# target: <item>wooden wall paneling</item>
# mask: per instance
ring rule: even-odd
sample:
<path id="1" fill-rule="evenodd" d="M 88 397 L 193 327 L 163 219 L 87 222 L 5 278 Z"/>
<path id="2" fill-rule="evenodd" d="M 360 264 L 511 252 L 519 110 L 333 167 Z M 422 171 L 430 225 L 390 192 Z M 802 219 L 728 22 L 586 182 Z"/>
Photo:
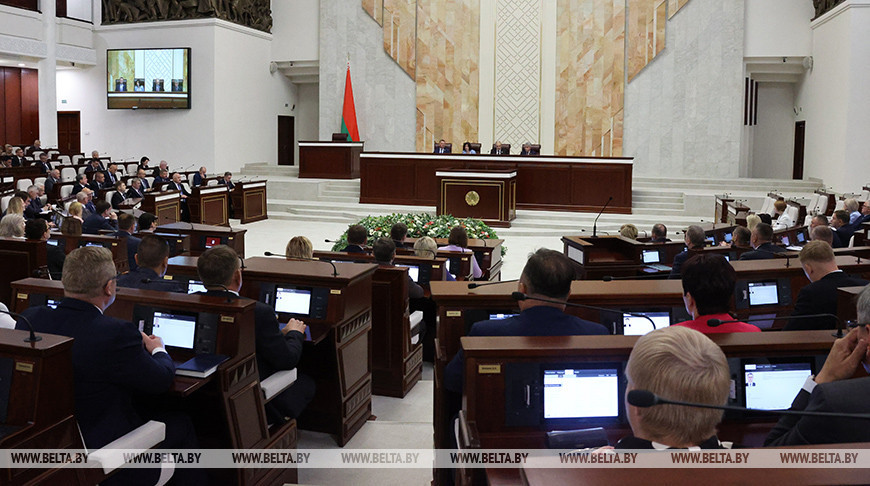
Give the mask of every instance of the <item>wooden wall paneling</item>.
<path id="1" fill-rule="evenodd" d="M 6 108 L 6 116 L 7 124 L 5 132 L 5 143 L 18 144 L 22 142 L 20 121 L 21 115 L 21 69 L 7 68 L 4 71 L 5 84 L 4 89 L 4 93 Z"/>
<path id="2" fill-rule="evenodd" d="M 6 109 L 5 95 L 0 96 L 0 144 L 11 143 L 6 136 L 6 128 L 7 124 Z M 5 93 L 5 74 L 6 68 L 0 67 L 0 92 Z"/>
<path id="3" fill-rule="evenodd" d="M 39 106 L 38 83 L 38 71 L 34 69 L 21 69 L 21 138 L 20 143 L 25 144 L 31 144 L 34 140 L 39 139 Z"/>
<path id="4" fill-rule="evenodd" d="M 571 199 L 571 167 L 566 164 L 564 166 L 553 164 L 547 166 L 547 171 L 536 170 L 537 168 L 528 164 L 519 163 L 518 167 L 517 184 L 517 201 L 533 201 L 537 204 L 564 204 Z"/>

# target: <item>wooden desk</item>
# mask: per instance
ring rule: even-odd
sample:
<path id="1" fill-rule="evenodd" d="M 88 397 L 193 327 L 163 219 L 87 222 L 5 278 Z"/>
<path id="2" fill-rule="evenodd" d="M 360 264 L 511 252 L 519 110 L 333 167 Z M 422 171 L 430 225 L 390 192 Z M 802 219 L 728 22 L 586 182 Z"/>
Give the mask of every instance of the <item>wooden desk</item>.
<path id="1" fill-rule="evenodd" d="M 657 273 L 657 270 L 644 264 L 644 252 L 658 251 L 659 264 L 666 266 L 672 264 L 675 256 L 684 250 L 685 244 L 681 241 L 674 241 L 666 243 L 646 243 L 616 235 L 592 237 L 588 236 L 562 236 L 563 252 L 575 264 L 575 278 L 586 280 L 597 280 L 607 276 L 620 277 L 629 277 Z M 663 273 L 662 278 L 667 276 L 669 270 Z"/>
<path id="2" fill-rule="evenodd" d="M 152 232 L 143 232 L 135 233 L 134 236 L 141 238 L 147 235 L 152 235 L 160 237 L 169 244 L 170 251 L 170 257 L 174 257 L 180 255 L 190 254 L 191 248 L 191 236 L 187 234 L 177 234 L 156 232 Z"/>
<path id="3" fill-rule="evenodd" d="M 845 327 L 847 321 L 857 320 L 857 310 L 856 306 L 858 297 L 865 287 L 861 286 L 855 287 L 843 287 L 837 289 L 837 315 Z"/>
<path id="4" fill-rule="evenodd" d="M 439 199 L 439 189 L 435 174 L 437 170 L 451 168 L 513 170 L 517 171 L 516 208 L 521 209 L 554 210 L 598 212 L 609 198 L 614 197 L 605 212 L 631 214 L 633 158 L 560 157 L 554 156 L 513 156 L 368 152 L 360 156 L 361 203 L 437 206 Z"/>
<path id="5" fill-rule="evenodd" d="M 0 237 L 0 279 L 0 302 L 6 304 L 10 309 L 13 295 L 11 285 L 15 280 L 42 275 L 48 277 L 46 241 L 33 241 L 8 237 Z"/>
<path id="6" fill-rule="evenodd" d="M 78 248 L 85 246 L 101 246 L 111 251 L 114 264 L 118 273 L 124 273 L 128 271 L 129 267 L 126 238 L 104 235 L 93 235 L 83 234 L 79 236 L 66 235 L 58 232 L 52 232 L 50 239 L 56 241 L 63 247 L 66 255 Z"/>
<path id="7" fill-rule="evenodd" d="M 228 192 L 226 187 L 218 185 L 209 187 L 195 187 L 191 188 L 191 193 L 187 200 L 188 207 L 191 215 L 191 222 L 208 225 L 229 226 L 228 211 Z"/>
<path id="8" fill-rule="evenodd" d="M 503 264 L 501 248 L 504 241 L 503 239 L 469 239 L 467 249 L 471 249 L 484 276 L 477 280 L 500 281 L 500 272 Z M 435 238 L 436 243 L 439 247 L 448 245 L 448 238 Z M 397 253 L 413 254 L 413 250 L 407 250 L 399 249 Z M 409 238 L 405 241 L 412 245 L 416 242 L 417 238 Z M 449 256 L 450 252 L 439 251 L 437 256 Z M 457 278 L 469 274 L 462 271 L 458 271 Z M 452 268 L 459 262 L 451 262 L 450 267 Z M 464 265 L 461 270 L 465 270 Z"/>
<path id="9" fill-rule="evenodd" d="M 437 210 L 438 215 L 448 214 L 458 218 L 474 218 L 483 220 L 486 224 L 496 227 L 511 227 L 511 221 L 516 218 L 516 180 L 517 172 L 513 170 L 499 170 L 452 169 L 435 171 L 439 187 L 439 202 Z"/>
<path id="10" fill-rule="evenodd" d="M 180 220 L 180 193 L 177 191 L 162 192 L 150 191 L 145 193 L 138 209 L 155 215 L 158 222 L 176 222 Z"/>
<path id="11" fill-rule="evenodd" d="M 246 182 L 236 182 L 234 188 L 230 193 L 235 214 L 233 215 L 240 219 L 242 224 L 267 219 L 267 181 L 244 181 Z"/>
<path id="12" fill-rule="evenodd" d="M 163 224 L 157 228 L 157 232 L 167 234 L 190 235 L 190 255 L 195 256 L 202 254 L 206 249 L 219 244 L 229 245 L 243 258 L 245 257 L 245 234 L 247 230 L 236 228 L 193 223 L 179 222 L 175 223 Z"/>
<path id="13" fill-rule="evenodd" d="M 360 178 L 360 156 L 365 142 L 333 142 L 299 141 L 299 178 L 351 179 Z"/>
<path id="14" fill-rule="evenodd" d="M 311 309 L 307 316 L 299 316 L 311 327 L 312 343 L 307 343 L 298 369 L 315 379 L 317 386 L 316 396 L 298 419 L 299 428 L 333 434 L 339 446 L 344 446 L 371 416 L 372 368 L 371 345 L 372 323 L 372 281 L 377 265 L 335 263 L 339 276 L 333 276 L 332 266 L 323 262 L 282 260 L 277 258 L 253 257 L 245 260 L 242 295 L 263 300 L 271 299 L 277 286 L 304 287 L 312 291 Z M 284 322 L 291 315 L 279 313 L 280 320 Z"/>

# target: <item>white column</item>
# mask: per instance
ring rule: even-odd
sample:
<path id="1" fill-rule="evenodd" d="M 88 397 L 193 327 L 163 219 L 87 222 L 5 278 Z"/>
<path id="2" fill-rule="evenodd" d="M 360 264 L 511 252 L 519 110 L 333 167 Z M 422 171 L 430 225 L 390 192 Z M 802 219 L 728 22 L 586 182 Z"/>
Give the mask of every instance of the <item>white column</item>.
<path id="1" fill-rule="evenodd" d="M 494 131 L 495 66 L 495 0 L 480 0 L 480 28 L 479 87 L 479 134 L 478 139 L 481 144 L 481 153 L 488 153 L 497 136 Z"/>
<path id="2" fill-rule="evenodd" d="M 541 154 L 554 155 L 555 137 L 556 73 L 557 67 L 557 2 L 544 0 L 542 4 L 541 66 L 540 117 L 540 138 L 538 143 L 541 144 Z"/>
<path id="3" fill-rule="evenodd" d="M 57 137 L 57 103 L 56 80 L 56 40 L 57 36 L 56 5 L 54 0 L 41 0 L 41 5 L 43 21 L 44 41 L 46 45 L 46 57 L 38 62 L 39 119 L 39 138 L 43 147 L 56 147 L 58 142 Z"/>

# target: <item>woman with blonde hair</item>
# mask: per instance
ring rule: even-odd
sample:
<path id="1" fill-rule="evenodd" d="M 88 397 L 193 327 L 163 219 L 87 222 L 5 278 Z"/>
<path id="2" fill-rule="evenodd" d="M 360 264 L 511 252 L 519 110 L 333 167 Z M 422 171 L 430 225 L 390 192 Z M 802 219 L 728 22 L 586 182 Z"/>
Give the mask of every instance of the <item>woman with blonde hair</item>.
<path id="1" fill-rule="evenodd" d="M 622 225 L 619 231 L 621 236 L 634 240 L 636 240 L 638 236 L 638 228 L 634 225 L 629 223 Z"/>
<path id="2" fill-rule="evenodd" d="M 756 225 L 760 223 L 761 222 L 761 218 L 759 215 L 755 214 L 749 214 L 746 219 L 747 223 L 747 227 L 750 231 L 754 229 Z"/>
<path id="3" fill-rule="evenodd" d="M 68 212 L 69 216 L 64 219 L 61 225 L 61 233 L 65 235 L 75 236 L 79 236 L 82 234 L 82 230 L 83 218 L 82 220 L 83 205 L 76 201 L 69 205 Z"/>
<path id="4" fill-rule="evenodd" d="M 313 259 L 313 246 L 311 241 L 305 236 L 294 236 L 288 243 L 285 250 L 285 255 L 288 260 L 293 259 Z"/>
<path id="5" fill-rule="evenodd" d="M 24 203 L 21 198 L 17 197 L 12 197 L 9 201 L 8 207 L 6 213 L 7 215 L 12 214 L 24 215 Z"/>
<path id="6" fill-rule="evenodd" d="M 24 237 L 25 223 L 24 217 L 20 214 L 8 214 L 1 219 L 0 220 L 0 237 L 11 237 L 22 238 Z"/>

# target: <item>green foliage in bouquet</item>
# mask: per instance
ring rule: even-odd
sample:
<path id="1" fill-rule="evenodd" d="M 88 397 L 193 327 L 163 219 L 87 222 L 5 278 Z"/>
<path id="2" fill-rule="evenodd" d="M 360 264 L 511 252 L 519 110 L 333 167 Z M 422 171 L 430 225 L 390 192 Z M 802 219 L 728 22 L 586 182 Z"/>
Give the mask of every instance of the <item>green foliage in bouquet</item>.
<path id="1" fill-rule="evenodd" d="M 389 238 L 392 225 L 398 222 L 404 222 L 408 227 L 408 237 L 415 238 L 426 236 L 434 238 L 447 238 L 452 228 L 458 225 L 465 227 L 468 234 L 469 239 L 497 239 L 498 237 L 495 231 L 480 220 L 471 218 L 460 219 L 449 215 L 436 216 L 431 214 L 395 214 L 384 216 L 367 216 L 357 223 L 365 227 L 369 234 L 369 246 L 378 238 L 384 237 Z M 339 251 L 347 245 L 347 235 L 345 231 L 332 247 L 332 251 Z M 503 257 L 507 250 L 503 244 L 501 250 Z"/>

